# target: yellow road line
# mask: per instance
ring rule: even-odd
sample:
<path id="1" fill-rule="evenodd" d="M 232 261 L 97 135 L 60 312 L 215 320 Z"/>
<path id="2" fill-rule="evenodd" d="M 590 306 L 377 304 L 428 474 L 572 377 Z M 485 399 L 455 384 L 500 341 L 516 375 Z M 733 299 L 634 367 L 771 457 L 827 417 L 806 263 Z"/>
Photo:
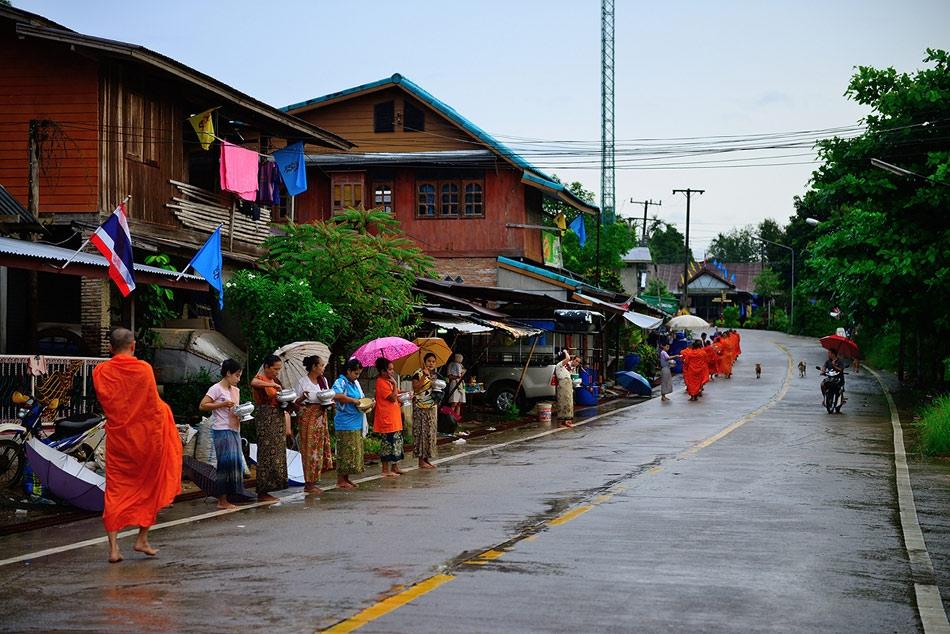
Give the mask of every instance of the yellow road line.
<path id="1" fill-rule="evenodd" d="M 593 505 L 588 504 L 579 506 L 569 510 L 562 514 L 552 519 L 547 522 L 548 526 L 558 526 L 574 519 L 584 513 L 592 509 Z"/>
<path id="2" fill-rule="evenodd" d="M 506 551 L 494 549 L 490 549 L 479 554 L 475 557 L 464 562 L 466 564 L 483 565 L 504 555 Z"/>
<path id="3" fill-rule="evenodd" d="M 356 615 L 322 631 L 337 634 L 352 632 L 377 619 L 432 591 L 455 578 L 454 576 L 445 574 L 438 574 L 427 579 L 362 611 Z"/>

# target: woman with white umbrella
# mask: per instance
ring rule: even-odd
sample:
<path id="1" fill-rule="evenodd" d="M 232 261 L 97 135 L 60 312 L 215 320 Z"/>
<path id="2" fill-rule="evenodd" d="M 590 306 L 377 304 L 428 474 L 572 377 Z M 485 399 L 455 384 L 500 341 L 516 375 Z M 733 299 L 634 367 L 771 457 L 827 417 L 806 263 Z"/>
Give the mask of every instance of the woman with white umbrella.
<path id="1" fill-rule="evenodd" d="M 303 358 L 303 365 L 307 372 L 297 383 L 298 403 L 301 407 L 298 418 L 299 424 L 300 444 L 305 480 L 304 492 L 320 495 L 322 492 L 318 485 L 322 471 L 332 466 L 332 452 L 328 429 L 327 416 L 328 407 L 318 402 L 317 393 L 328 391 L 329 385 L 324 373 L 326 361 L 316 354 Z"/>

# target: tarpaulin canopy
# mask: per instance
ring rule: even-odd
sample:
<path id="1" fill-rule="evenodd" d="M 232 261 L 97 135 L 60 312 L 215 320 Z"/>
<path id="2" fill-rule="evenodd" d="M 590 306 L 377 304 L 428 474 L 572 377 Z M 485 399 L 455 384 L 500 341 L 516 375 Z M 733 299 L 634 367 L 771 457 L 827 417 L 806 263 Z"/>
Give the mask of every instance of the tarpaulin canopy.
<path id="1" fill-rule="evenodd" d="M 652 330 L 656 328 L 663 323 L 663 319 L 654 317 L 633 311 L 628 311 L 623 314 L 625 319 L 637 326 L 645 329 Z"/>

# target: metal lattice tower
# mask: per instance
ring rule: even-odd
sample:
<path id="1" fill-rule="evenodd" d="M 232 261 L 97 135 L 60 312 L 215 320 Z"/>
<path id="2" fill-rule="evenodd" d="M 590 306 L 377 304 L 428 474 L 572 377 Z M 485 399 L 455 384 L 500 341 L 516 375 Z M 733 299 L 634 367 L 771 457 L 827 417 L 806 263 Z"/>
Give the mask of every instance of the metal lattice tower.
<path id="1" fill-rule="evenodd" d="M 601 212 L 605 223 L 613 223 L 615 216 L 615 147 L 614 112 L 614 0 L 601 0 L 601 24 L 602 28 L 601 57 L 602 66 L 601 71 L 601 136 L 602 142 L 601 155 Z"/>

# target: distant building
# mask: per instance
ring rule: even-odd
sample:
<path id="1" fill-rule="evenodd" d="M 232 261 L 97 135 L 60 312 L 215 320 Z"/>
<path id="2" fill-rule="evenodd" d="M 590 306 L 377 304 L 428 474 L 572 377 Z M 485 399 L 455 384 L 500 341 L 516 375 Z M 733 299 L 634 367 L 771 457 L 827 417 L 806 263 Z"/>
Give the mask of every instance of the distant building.
<path id="1" fill-rule="evenodd" d="M 720 263 L 719 268 L 708 261 L 698 262 L 687 280 L 690 312 L 710 321 L 720 318 L 724 306 L 732 305 L 740 308 L 740 315 L 744 317 L 753 299 L 755 279 L 765 268 L 762 262 L 739 263 Z M 678 297 L 682 294 L 683 264 L 658 264 L 647 267 L 647 285 L 651 279 L 658 279 L 664 283 L 668 291 Z"/>
<path id="2" fill-rule="evenodd" d="M 620 272 L 621 282 L 625 291 L 630 295 L 637 295 L 646 288 L 649 271 L 653 263 L 651 253 L 648 246 L 639 246 L 633 248 L 621 257 L 623 267 Z"/>

